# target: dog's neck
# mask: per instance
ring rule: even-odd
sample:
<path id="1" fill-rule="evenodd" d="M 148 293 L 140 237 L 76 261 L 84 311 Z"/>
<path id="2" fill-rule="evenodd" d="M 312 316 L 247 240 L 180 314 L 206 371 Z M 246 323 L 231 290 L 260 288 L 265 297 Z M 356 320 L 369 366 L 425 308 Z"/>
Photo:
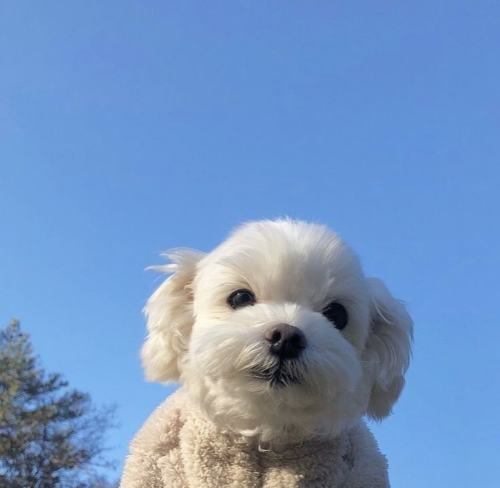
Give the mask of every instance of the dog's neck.
<path id="1" fill-rule="evenodd" d="M 301 446 L 319 442 L 332 441 L 341 436 L 351 428 L 359 423 L 360 418 L 354 418 L 345 421 L 344 425 L 334 428 L 326 428 L 320 424 L 303 426 L 291 424 L 281 425 L 276 430 L 274 425 L 262 424 L 262 425 L 247 418 L 245 428 L 240 427 L 245 424 L 240 421 L 238 426 L 231 425 L 231 419 L 228 420 L 225 416 L 217 416 L 212 409 L 207 409 L 197 395 L 193 395 L 187 388 L 183 387 L 182 392 L 189 410 L 193 415 L 197 416 L 222 434 L 231 436 L 237 442 L 245 443 L 255 447 L 260 452 L 279 452 L 284 449 L 288 449 L 292 446 Z"/>
<path id="2" fill-rule="evenodd" d="M 341 444 L 350 428 L 332 438 L 318 433 L 306 435 L 299 429 L 292 426 L 278 437 L 264 440 L 258 433 L 254 435 L 237 432 L 225 426 L 221 426 L 211 420 L 213 419 L 191 399 L 188 392 L 183 391 L 184 396 L 187 406 L 186 412 L 189 412 L 189 419 L 186 415 L 186 421 L 197 425 L 200 431 L 212 438 L 223 438 L 234 446 L 238 446 L 246 450 L 253 450 L 265 456 L 281 457 L 293 459 L 293 453 L 297 453 L 298 458 L 315 454 L 318 450 L 336 447 Z"/>

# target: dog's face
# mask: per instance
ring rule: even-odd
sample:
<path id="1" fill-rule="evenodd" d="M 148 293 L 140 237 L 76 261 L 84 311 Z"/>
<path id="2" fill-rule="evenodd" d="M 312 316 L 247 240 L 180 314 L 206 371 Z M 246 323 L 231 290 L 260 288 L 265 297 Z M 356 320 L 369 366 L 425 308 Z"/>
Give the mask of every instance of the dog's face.
<path id="1" fill-rule="evenodd" d="M 380 281 L 365 277 L 356 256 L 338 236 L 322 226 L 289 220 L 250 223 L 237 230 L 230 238 L 208 255 L 187 250 L 169 254 L 173 263 L 162 268 L 172 274 L 151 297 L 146 308 L 149 336 L 143 348 L 143 360 L 148 378 L 160 381 L 181 381 L 186 385 L 192 397 L 213 421 L 223 427 L 267 440 L 317 434 L 334 435 L 366 413 L 376 418 L 386 417 L 404 385 L 403 375 L 409 363 L 412 322 L 403 305 L 394 299 Z"/>

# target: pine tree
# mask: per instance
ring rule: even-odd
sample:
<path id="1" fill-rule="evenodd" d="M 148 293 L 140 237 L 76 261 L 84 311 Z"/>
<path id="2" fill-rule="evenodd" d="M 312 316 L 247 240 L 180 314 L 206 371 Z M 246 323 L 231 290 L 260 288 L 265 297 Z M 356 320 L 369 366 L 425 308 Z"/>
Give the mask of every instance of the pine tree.
<path id="1" fill-rule="evenodd" d="M 104 458 L 103 437 L 107 429 L 112 426 L 112 409 L 95 409 L 88 394 L 68 388 L 68 383 L 58 374 L 45 374 L 33 352 L 29 335 L 23 332 L 18 321 L 13 321 L 5 328 L 0 330 L 0 488 L 85 488 L 110 486 L 103 478 L 98 476 L 99 468 L 111 466 Z"/>

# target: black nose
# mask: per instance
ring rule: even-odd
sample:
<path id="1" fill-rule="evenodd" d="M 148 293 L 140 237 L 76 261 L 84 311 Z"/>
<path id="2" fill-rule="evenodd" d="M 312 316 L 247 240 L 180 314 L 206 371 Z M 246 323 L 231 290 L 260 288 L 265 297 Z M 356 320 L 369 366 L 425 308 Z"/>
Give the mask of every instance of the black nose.
<path id="1" fill-rule="evenodd" d="M 286 324 L 278 324 L 267 330 L 264 336 L 266 340 L 270 343 L 270 349 L 272 353 L 278 356 L 282 359 L 290 359 L 297 358 L 301 352 L 306 346 L 306 338 L 303 332 L 296 327 Z"/>

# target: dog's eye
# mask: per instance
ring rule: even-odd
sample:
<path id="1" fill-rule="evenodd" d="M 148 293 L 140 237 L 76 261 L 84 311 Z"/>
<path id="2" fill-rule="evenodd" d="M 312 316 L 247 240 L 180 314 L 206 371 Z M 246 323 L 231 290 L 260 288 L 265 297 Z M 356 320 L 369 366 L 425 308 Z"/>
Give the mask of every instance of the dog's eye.
<path id="1" fill-rule="evenodd" d="M 239 289 L 230 294 L 227 299 L 227 303 L 234 309 L 240 308 L 245 306 L 254 305 L 256 301 L 255 295 L 249 290 L 245 289 Z"/>
<path id="2" fill-rule="evenodd" d="M 342 330 L 347 325 L 348 319 L 348 314 L 344 306 L 336 302 L 332 302 L 322 310 L 322 314 L 329 320 L 334 324 L 337 329 Z"/>

